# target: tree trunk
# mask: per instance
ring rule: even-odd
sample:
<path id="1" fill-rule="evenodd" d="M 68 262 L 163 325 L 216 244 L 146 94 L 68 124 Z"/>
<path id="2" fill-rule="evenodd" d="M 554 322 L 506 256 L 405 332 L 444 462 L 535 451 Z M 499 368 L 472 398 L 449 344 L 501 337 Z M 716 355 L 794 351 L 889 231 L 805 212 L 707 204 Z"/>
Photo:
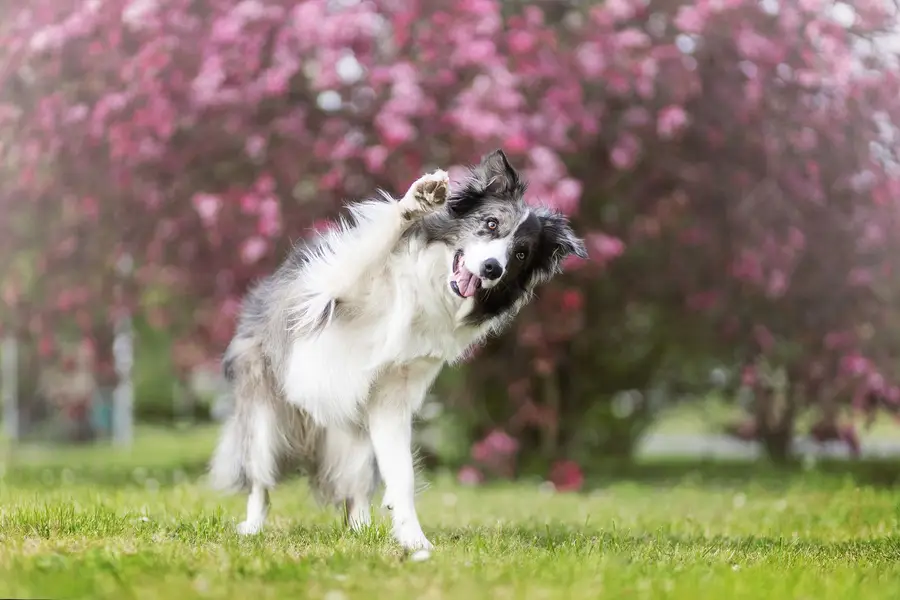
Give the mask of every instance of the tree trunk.
<path id="1" fill-rule="evenodd" d="M 765 388 L 757 391 L 757 422 L 759 439 L 769 459 L 775 464 L 786 464 L 792 456 L 792 447 L 795 424 L 795 407 L 790 390 L 776 391 Z"/>
<path id="2" fill-rule="evenodd" d="M 767 456 L 773 463 L 781 465 L 786 464 L 790 459 L 792 455 L 793 427 L 782 427 L 780 428 L 761 432 L 762 437 L 761 441 Z"/>

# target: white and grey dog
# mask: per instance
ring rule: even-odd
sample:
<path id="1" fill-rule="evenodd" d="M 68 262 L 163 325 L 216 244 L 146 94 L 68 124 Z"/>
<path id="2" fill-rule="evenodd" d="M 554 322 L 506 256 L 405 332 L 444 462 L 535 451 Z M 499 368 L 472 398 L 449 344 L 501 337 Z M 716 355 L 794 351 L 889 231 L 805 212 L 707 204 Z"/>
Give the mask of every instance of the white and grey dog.
<path id="1" fill-rule="evenodd" d="M 560 272 L 562 259 L 571 254 L 586 257 L 585 247 L 562 215 L 544 208 L 530 208 L 523 200 L 525 185 L 500 149 L 486 156 L 459 190 L 451 194 L 448 174 L 440 170 L 417 179 L 399 201 L 383 192 L 379 198 L 350 206 L 351 219 L 293 251 L 278 270 L 247 293 L 236 334 L 225 353 L 222 366 L 235 395 L 235 409 L 225 426 L 211 464 L 211 482 L 220 489 L 249 491 L 246 520 L 237 527 L 242 535 L 261 531 L 269 508 L 269 491 L 282 475 L 299 468 L 307 471 L 320 502 L 342 505 L 354 530 L 371 523 L 370 504 L 380 478 L 386 484 L 383 504 L 391 513 L 394 537 L 406 550 L 432 548 L 419 523 L 414 503 L 415 475 L 411 443 L 413 418 L 444 363 L 458 361 L 472 345 L 501 330 L 529 300 L 536 286 Z"/>

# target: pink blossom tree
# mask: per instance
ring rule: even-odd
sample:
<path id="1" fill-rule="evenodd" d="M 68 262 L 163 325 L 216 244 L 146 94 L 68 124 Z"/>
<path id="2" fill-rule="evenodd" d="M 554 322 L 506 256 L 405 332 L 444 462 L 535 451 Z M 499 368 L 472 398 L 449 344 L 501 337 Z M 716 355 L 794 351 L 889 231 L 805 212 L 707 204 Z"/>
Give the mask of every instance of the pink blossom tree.
<path id="1" fill-rule="evenodd" d="M 570 276 L 542 294 L 511 334 L 484 349 L 470 369 L 472 388 L 489 410 L 485 431 L 501 424 L 523 441 L 518 457 L 538 449 L 549 458 L 572 452 L 589 407 L 604 406 L 615 391 L 648 388 L 665 362 L 700 355 L 749 366 L 764 360 L 787 372 L 789 409 L 777 412 L 760 387 L 760 436 L 773 440 L 791 426 L 802 402 L 831 407 L 847 397 L 895 399 L 888 326 L 898 195 L 895 124 L 900 116 L 897 57 L 879 43 L 896 18 L 883 3 L 806 0 L 790 5 L 745 0 L 556 2 L 501 2 L 494 0 L 383 2 L 216 0 L 39 0 L 5 8 L 0 35 L 0 146 L 4 183 L 0 194 L 1 320 L 49 351 L 65 326 L 98 338 L 98 355 L 117 309 L 135 309 L 180 333 L 185 367 L 221 349 L 231 333 L 240 296 L 250 282 L 273 267 L 288 246 L 335 213 L 343 199 L 365 196 L 377 185 L 397 191 L 426 168 L 451 166 L 451 176 L 488 149 L 502 146 L 531 179 L 530 198 L 571 214 L 591 245 L 591 261 L 570 264 Z"/>

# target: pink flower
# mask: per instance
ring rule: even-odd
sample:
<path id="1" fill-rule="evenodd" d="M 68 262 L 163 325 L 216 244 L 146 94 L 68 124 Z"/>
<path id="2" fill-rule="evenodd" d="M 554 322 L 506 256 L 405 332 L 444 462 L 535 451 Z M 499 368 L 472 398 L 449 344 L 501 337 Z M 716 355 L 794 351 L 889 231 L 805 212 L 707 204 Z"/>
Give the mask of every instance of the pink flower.
<path id="1" fill-rule="evenodd" d="M 253 264 L 259 261 L 265 254 L 267 252 L 268 246 L 267 242 L 262 237 L 254 236 L 244 242 L 241 248 L 241 258 L 245 264 Z"/>
<path id="2" fill-rule="evenodd" d="M 491 449 L 482 441 L 474 444 L 473 445 L 470 452 L 471 457 L 476 461 L 480 463 L 484 463 L 490 460 L 491 456 Z"/>
<path id="3" fill-rule="evenodd" d="M 513 53 L 522 54 L 529 52 L 533 47 L 535 43 L 534 35 L 530 31 L 516 30 L 509 34 L 508 41 L 509 48 Z"/>
<path id="4" fill-rule="evenodd" d="M 561 460 L 553 464 L 549 477 L 556 490 L 560 492 L 566 492 L 577 491 L 582 488 L 584 481 L 584 476 L 580 467 L 576 462 L 569 460 Z"/>
<path id="5" fill-rule="evenodd" d="M 482 472 L 474 466 L 466 465 L 459 470 L 457 477 L 458 482 L 462 485 L 469 486 L 474 486 L 480 484 L 484 479 Z"/>
<path id="6" fill-rule="evenodd" d="M 885 395 L 887 401 L 894 405 L 900 403 L 900 387 L 896 386 L 890 386 Z"/>
<path id="7" fill-rule="evenodd" d="M 216 217 L 219 213 L 219 210 L 222 206 L 222 201 L 219 197 L 212 194 L 204 194 L 195 194 L 191 200 L 194 204 L 194 208 L 205 226 L 209 226 L 215 221 Z"/>
<path id="8" fill-rule="evenodd" d="M 593 233 L 586 236 L 586 244 L 589 249 L 590 259 L 603 265 L 623 254 L 625 247 L 624 243 L 618 238 L 600 233 Z"/>
<path id="9" fill-rule="evenodd" d="M 753 283 L 759 283 L 763 278 L 762 266 L 757 255 L 745 251 L 731 266 L 731 272 L 732 276 L 740 280 L 747 281 Z"/>
<path id="10" fill-rule="evenodd" d="M 885 379 L 880 373 L 874 372 L 875 373 L 870 373 L 866 380 L 866 384 L 869 390 L 872 391 L 883 392 L 885 387 Z"/>
<path id="11" fill-rule="evenodd" d="M 472 40 L 470 43 L 457 46 L 455 51 L 451 57 L 451 64 L 458 68 L 470 65 L 484 64 L 491 61 L 497 53 L 496 47 L 493 41 L 489 40 Z"/>
<path id="12" fill-rule="evenodd" d="M 245 144 L 245 150 L 250 158 L 257 160 L 263 157 L 266 147 L 266 140 L 261 136 L 255 135 L 248 138 Z"/>
<path id="13" fill-rule="evenodd" d="M 580 182 L 571 178 L 565 178 L 558 183 L 551 198 L 550 204 L 564 214 L 570 215 L 576 212 L 582 192 L 582 186 Z"/>
<path id="14" fill-rule="evenodd" d="M 675 17 L 674 22 L 675 26 L 685 33 L 700 33 L 704 28 L 707 18 L 697 6 L 685 5 L 680 7 Z"/>
<path id="15" fill-rule="evenodd" d="M 529 153 L 529 157 L 533 167 L 535 178 L 539 178 L 545 181 L 552 181 L 560 179 L 565 175 L 565 167 L 557 153 L 550 149 L 544 146 L 535 146 Z"/>
<path id="16" fill-rule="evenodd" d="M 640 150 L 640 143 L 632 134 L 623 134 L 618 140 L 611 153 L 611 160 L 613 165 L 620 170 L 627 170 L 633 167 L 637 160 Z"/>
<path id="17" fill-rule="evenodd" d="M 741 382 L 743 386 L 751 388 L 756 385 L 757 378 L 757 374 L 755 366 L 745 366 L 742 371 L 741 376 Z"/>
<path id="18" fill-rule="evenodd" d="M 514 454 L 518 451 L 519 445 L 517 440 L 501 430 L 494 430 L 482 441 L 490 451 L 502 455 L 509 455 Z"/>
<path id="19" fill-rule="evenodd" d="M 272 193 L 276 187 L 276 182 L 274 177 L 268 173 L 264 173 L 258 177 L 254 185 L 255 189 L 264 194 Z"/>
<path id="20" fill-rule="evenodd" d="M 744 28 L 737 32 L 735 39 L 739 50 L 746 59 L 753 61 L 771 61 L 781 54 L 777 41 L 761 35 L 752 29 L 748 28 Z"/>
<path id="21" fill-rule="evenodd" d="M 651 40 L 647 34 L 636 29 L 630 28 L 622 31 L 615 35 L 615 41 L 621 49 L 643 48 L 650 45 Z"/>
<path id="22" fill-rule="evenodd" d="M 599 77 L 607 66 L 607 62 L 604 54 L 599 44 L 592 42 L 587 42 L 580 45 L 577 49 L 575 55 L 576 60 L 584 75 L 591 78 Z"/>
<path id="23" fill-rule="evenodd" d="M 831 332 L 825 335 L 824 341 L 825 347 L 830 350 L 836 349 L 842 346 L 845 346 L 853 341 L 853 334 L 850 332 Z"/>
<path id="24" fill-rule="evenodd" d="M 398 115 L 387 113 L 381 113 L 375 119 L 375 123 L 381 135 L 385 145 L 389 148 L 394 148 L 412 139 L 415 135 L 415 131 L 408 120 Z"/>
<path id="25" fill-rule="evenodd" d="M 870 270 L 863 268 L 856 268 L 851 270 L 848 276 L 848 283 L 853 286 L 857 286 L 861 287 L 871 285 L 874 279 Z"/>
<path id="26" fill-rule="evenodd" d="M 516 133 L 506 138 L 503 145 L 507 153 L 514 154 L 522 153 L 528 150 L 529 144 L 527 137 L 522 133 Z"/>
<path id="27" fill-rule="evenodd" d="M 249 192 L 242 195 L 240 199 L 240 205 L 242 212 L 249 214 L 253 214 L 258 211 L 260 202 L 260 196 L 254 192 Z"/>
<path id="28" fill-rule="evenodd" d="M 86 196 L 81 199 L 81 212 L 90 219 L 95 220 L 99 217 L 100 209 L 99 204 L 96 198 L 92 196 Z"/>
<path id="29" fill-rule="evenodd" d="M 805 235 L 802 231 L 797 228 L 792 226 L 789 231 L 788 238 L 788 242 L 791 247 L 795 249 L 803 249 L 805 246 Z"/>
<path id="30" fill-rule="evenodd" d="M 766 291 L 768 296 L 771 298 L 778 298 L 784 295 L 788 287 L 788 279 L 784 271 L 778 270 L 774 270 L 770 275 Z"/>
<path id="31" fill-rule="evenodd" d="M 482 440 L 472 445 L 471 456 L 476 462 L 496 475 L 508 477 L 514 473 L 515 456 L 519 447 L 518 441 L 501 430 L 493 430 Z"/>
<path id="32" fill-rule="evenodd" d="M 278 202 L 274 198 L 270 197 L 261 202 L 259 213 L 259 219 L 257 229 L 259 234 L 266 237 L 273 237 L 279 234 L 281 230 L 281 221 L 280 208 Z"/>
<path id="33" fill-rule="evenodd" d="M 816 12 L 820 10 L 822 6 L 822 0 L 800 0 L 799 3 L 800 7 L 805 11 L 810 12 Z"/>
<path id="34" fill-rule="evenodd" d="M 684 110 L 679 106 L 671 105 L 662 109 L 659 113 L 657 119 L 657 129 L 659 136 L 665 139 L 670 138 L 684 127 L 687 121 L 687 116 Z"/>
<path id="35" fill-rule="evenodd" d="M 40 338 L 38 349 L 39 355 L 44 358 L 49 357 L 53 352 L 55 348 L 55 343 L 52 337 L 46 335 Z"/>
<path id="36" fill-rule="evenodd" d="M 589 262 L 586 260 L 574 255 L 569 255 L 563 260 L 562 265 L 563 270 L 568 271 L 574 271 L 580 269 L 585 266 Z"/>
<path id="37" fill-rule="evenodd" d="M 849 354 L 841 358 L 841 368 L 847 373 L 851 375 L 861 375 L 870 369 L 870 362 L 864 357 L 859 354 Z"/>
<path id="38" fill-rule="evenodd" d="M 383 172 L 385 163 L 389 153 L 388 149 L 383 146 L 374 146 L 364 150 L 364 161 L 368 170 L 373 173 L 379 173 Z"/>
<path id="39" fill-rule="evenodd" d="M 563 293 L 561 302 L 563 310 L 568 313 L 578 312 L 584 307 L 584 297 L 582 292 L 577 289 L 568 289 Z"/>
<path id="40" fill-rule="evenodd" d="M 633 0 L 605 0 L 602 5 L 602 9 L 608 11 L 616 21 L 623 21 L 631 18 L 635 16 L 640 3 Z"/>

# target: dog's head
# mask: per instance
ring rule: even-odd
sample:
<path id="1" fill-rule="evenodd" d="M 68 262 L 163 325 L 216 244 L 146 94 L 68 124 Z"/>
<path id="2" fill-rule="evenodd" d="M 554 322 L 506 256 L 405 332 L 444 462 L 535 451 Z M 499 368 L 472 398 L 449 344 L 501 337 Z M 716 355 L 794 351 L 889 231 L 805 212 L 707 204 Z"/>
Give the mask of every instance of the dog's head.
<path id="1" fill-rule="evenodd" d="M 469 320 L 482 321 L 500 315 L 530 295 L 535 286 L 559 273 L 562 261 L 571 254 L 587 258 L 584 242 L 576 236 L 564 215 L 549 209 L 529 207 L 523 200 L 526 185 L 500 149 L 484 157 L 478 165 L 472 168 L 470 176 L 448 200 L 444 218 L 434 223 L 429 233 L 444 242 L 453 252 L 449 267 L 448 292 L 462 298 L 475 298 L 475 304 Z"/>

